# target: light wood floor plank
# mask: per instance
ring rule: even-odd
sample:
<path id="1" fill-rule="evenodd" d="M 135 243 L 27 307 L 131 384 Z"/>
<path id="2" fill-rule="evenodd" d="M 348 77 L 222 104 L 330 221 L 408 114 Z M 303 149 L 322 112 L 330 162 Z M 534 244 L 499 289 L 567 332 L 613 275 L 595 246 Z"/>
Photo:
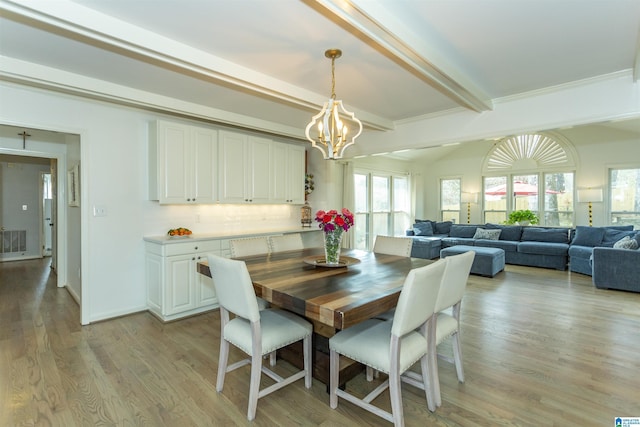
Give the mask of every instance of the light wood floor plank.
<path id="1" fill-rule="evenodd" d="M 45 425 L 70 427 L 99 425 L 198 426 L 238 425 L 265 426 L 328 426 L 391 425 L 377 417 L 341 400 L 336 410 L 329 409 L 325 386 L 314 379 L 312 390 L 305 390 L 302 380 L 259 401 L 256 420 L 250 423 L 246 420 L 249 366 L 228 374 L 223 393 L 215 392 L 219 339 L 219 315 L 217 311 L 165 324 L 145 312 L 80 327 L 79 309 L 65 289 L 57 289 L 46 260 L 0 262 L 0 426 Z M 424 391 L 403 384 L 403 400 L 406 426 L 609 426 L 615 416 L 640 416 L 640 294 L 595 289 L 587 276 L 552 270 L 510 266 L 494 278 L 471 276 L 462 307 L 462 340 L 466 383 L 459 384 L 453 365 L 439 360 L 443 404 L 434 414 L 427 411 Z M 349 390 L 364 394 L 373 385 L 360 376 L 346 384 Z M 280 360 L 275 368 L 284 376 L 294 368 Z M 374 402 L 389 410 L 389 395 L 385 392 Z M 243 354 L 233 349 L 229 360 L 238 360 Z M 452 355 L 447 341 L 438 350 Z"/>

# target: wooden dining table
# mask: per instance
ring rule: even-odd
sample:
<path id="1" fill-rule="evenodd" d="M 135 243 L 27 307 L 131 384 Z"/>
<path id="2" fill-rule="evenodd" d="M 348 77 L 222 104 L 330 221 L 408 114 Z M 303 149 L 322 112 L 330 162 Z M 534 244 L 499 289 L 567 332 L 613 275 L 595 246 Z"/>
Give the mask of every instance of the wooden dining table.
<path id="1" fill-rule="evenodd" d="M 314 325 L 314 376 L 328 385 L 329 378 L 328 339 L 337 332 L 392 309 L 396 306 L 403 283 L 410 270 L 430 264 L 432 260 L 374 253 L 355 249 L 343 249 L 341 253 L 341 267 L 324 267 L 324 248 L 311 248 L 301 250 L 274 253 L 238 258 L 246 263 L 256 294 L 279 308 L 288 310 L 308 319 Z M 341 363 L 341 383 L 362 369 L 356 363 Z M 300 349 L 293 346 L 282 352 L 282 357 L 297 365 L 301 364 Z M 201 261 L 197 266 L 199 273 L 212 277 L 207 261 Z"/>

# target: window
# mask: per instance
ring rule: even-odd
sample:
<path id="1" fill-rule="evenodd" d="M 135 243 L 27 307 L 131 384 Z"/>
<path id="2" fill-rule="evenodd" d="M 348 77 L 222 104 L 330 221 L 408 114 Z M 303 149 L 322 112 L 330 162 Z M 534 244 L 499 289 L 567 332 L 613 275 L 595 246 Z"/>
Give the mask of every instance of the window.
<path id="1" fill-rule="evenodd" d="M 357 249 L 367 250 L 369 239 L 369 219 L 370 215 L 369 202 L 369 184 L 368 175 L 364 174 L 354 173 L 355 193 L 354 231 L 355 233 L 354 242 L 356 250 Z"/>
<path id="2" fill-rule="evenodd" d="M 555 172 L 540 174 L 519 174 L 484 178 L 484 222 L 499 223 L 506 221 L 509 212 L 516 210 L 530 210 L 536 213 L 540 219 L 540 224 L 548 226 L 572 226 L 574 221 L 574 172 Z M 542 180 L 544 184 L 542 190 L 539 184 Z M 540 191 L 544 191 L 544 197 L 540 197 Z"/>
<path id="3" fill-rule="evenodd" d="M 371 249 L 376 235 L 382 235 L 395 236 L 404 235 L 405 230 L 409 227 L 410 215 L 410 188 L 408 176 L 377 172 L 366 173 L 356 172 L 354 176 L 355 190 L 355 248 L 365 250 Z"/>
<path id="4" fill-rule="evenodd" d="M 538 215 L 541 225 L 552 226 L 572 226 L 574 222 L 574 171 L 575 167 L 574 154 L 571 144 L 559 135 L 542 133 L 517 135 L 505 138 L 497 142 L 486 158 L 483 170 L 486 175 L 483 180 L 484 192 L 483 201 L 485 222 L 501 223 L 507 220 L 509 211 L 527 209 L 533 211 Z"/>
<path id="5" fill-rule="evenodd" d="M 548 173 L 544 175 L 544 198 L 543 202 L 544 210 L 543 224 L 549 226 L 556 226 L 569 227 L 573 226 L 574 220 L 574 198 L 573 200 L 574 190 L 573 173 Z"/>
<path id="6" fill-rule="evenodd" d="M 452 179 L 442 179 L 440 182 L 440 195 L 441 217 L 441 221 L 451 221 L 455 223 L 460 223 L 460 211 L 461 189 L 461 178 L 454 178 Z"/>
<path id="7" fill-rule="evenodd" d="M 634 225 L 634 229 L 640 229 L 640 168 L 630 168 L 626 169 L 611 169 L 609 180 L 610 186 L 609 190 L 611 218 L 611 223 L 615 225 Z"/>
<path id="8" fill-rule="evenodd" d="M 506 196 L 507 188 L 507 176 L 501 176 L 497 177 L 484 177 L 484 198 L 483 202 L 484 206 L 484 219 L 485 223 L 501 223 L 507 220 L 507 209 L 508 209 Z"/>

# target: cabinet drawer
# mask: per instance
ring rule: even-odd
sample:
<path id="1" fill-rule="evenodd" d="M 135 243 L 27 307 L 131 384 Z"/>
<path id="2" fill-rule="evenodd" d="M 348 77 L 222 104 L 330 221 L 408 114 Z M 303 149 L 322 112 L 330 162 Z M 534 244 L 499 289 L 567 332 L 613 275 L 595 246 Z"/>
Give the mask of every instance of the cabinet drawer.
<path id="1" fill-rule="evenodd" d="M 220 240 L 203 240 L 201 241 L 195 241 L 175 243 L 170 244 L 166 245 L 165 252 L 166 256 L 182 255 L 197 252 L 220 252 Z"/>

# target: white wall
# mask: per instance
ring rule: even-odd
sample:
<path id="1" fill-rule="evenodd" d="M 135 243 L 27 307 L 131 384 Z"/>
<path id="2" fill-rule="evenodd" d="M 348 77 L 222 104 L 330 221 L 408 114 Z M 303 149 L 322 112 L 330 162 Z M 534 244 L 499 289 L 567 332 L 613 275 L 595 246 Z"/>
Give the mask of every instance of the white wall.
<path id="1" fill-rule="evenodd" d="M 81 230 L 82 248 L 83 324 L 146 309 L 146 295 L 144 276 L 143 236 L 164 234 L 170 227 L 183 226 L 190 228 L 196 233 L 213 233 L 232 230 L 247 230 L 255 231 L 300 225 L 299 206 L 227 206 L 217 205 L 196 207 L 164 206 L 147 200 L 148 184 L 147 169 L 147 122 L 160 118 L 173 119 L 148 112 L 4 83 L 0 83 L 0 99 L 12 101 L 0 103 L 0 123 L 51 130 L 80 135 L 81 214 L 83 219 Z M 107 207 L 106 217 L 93 217 L 91 208 L 96 205 Z M 17 141 L 2 142 L 2 147 L 13 148 Z M 69 276 L 77 275 L 77 271 L 69 271 Z M 200 222 L 195 222 L 200 214 Z"/>
<path id="2" fill-rule="evenodd" d="M 579 127 L 560 131 L 563 137 L 571 143 L 577 155 L 576 176 L 576 188 L 599 187 L 604 188 L 606 197 L 608 170 L 613 167 L 640 167 L 640 129 L 627 131 L 616 130 L 606 126 L 595 126 Z M 482 192 L 482 168 L 484 160 L 493 146 L 493 141 L 477 141 L 460 145 L 455 151 L 432 163 L 414 165 L 420 170 L 423 177 L 425 203 L 417 209 L 416 218 L 439 219 L 439 179 L 460 177 L 462 181 L 462 191 Z M 593 222 L 595 226 L 609 224 L 608 215 L 608 203 L 593 203 Z M 575 203 L 576 225 L 588 225 L 588 206 L 583 203 Z M 471 223 L 482 223 L 481 204 L 471 204 Z"/>

